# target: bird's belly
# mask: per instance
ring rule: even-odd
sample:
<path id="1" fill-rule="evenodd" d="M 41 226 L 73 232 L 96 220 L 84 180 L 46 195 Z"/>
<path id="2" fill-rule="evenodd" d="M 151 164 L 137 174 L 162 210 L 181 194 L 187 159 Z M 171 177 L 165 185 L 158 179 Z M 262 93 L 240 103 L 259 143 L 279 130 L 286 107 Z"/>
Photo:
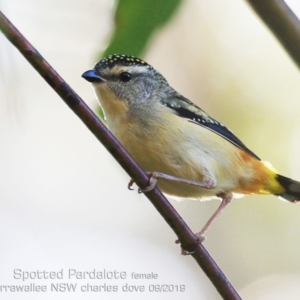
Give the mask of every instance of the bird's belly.
<path id="1" fill-rule="evenodd" d="M 218 162 L 208 154 L 198 150 L 197 156 L 193 155 L 190 156 L 187 151 L 184 156 L 180 153 L 169 153 L 160 147 L 149 150 L 146 143 L 141 144 L 137 147 L 125 146 L 129 152 L 137 161 L 145 171 L 159 172 L 165 174 L 193 181 L 202 182 L 208 178 L 214 180 L 216 183 L 216 187 L 212 189 L 208 189 L 189 184 L 171 180 L 163 179 L 158 179 L 157 186 L 166 194 L 182 198 L 187 198 L 200 199 L 204 197 L 209 197 L 214 196 L 220 193 L 224 193 L 233 190 L 236 184 L 231 176 L 224 176 L 217 171 L 217 169 L 224 169 L 228 170 L 232 169 L 226 161 Z"/>
<path id="2" fill-rule="evenodd" d="M 157 184 L 157 185 L 161 190 L 163 192 L 169 195 L 181 198 L 200 199 L 202 198 L 215 196 L 215 195 L 220 193 L 220 187 L 217 186 L 216 188 L 212 189 L 206 189 L 184 183 L 176 182 L 172 181 L 168 181 L 164 179 L 160 179 Z"/>
<path id="3" fill-rule="evenodd" d="M 204 197 L 210 197 L 222 193 L 235 192 L 240 193 L 244 192 L 239 188 L 242 182 L 253 176 L 251 164 L 253 159 L 251 157 L 247 163 L 249 167 L 245 165 L 245 161 L 240 154 L 242 150 L 220 137 L 209 131 L 204 130 L 205 135 L 198 135 L 192 131 L 188 131 L 184 134 L 178 129 L 174 135 L 162 141 L 160 137 L 168 134 L 161 129 L 148 131 L 133 129 L 126 127 L 126 131 L 120 126 L 115 134 L 127 150 L 137 161 L 145 171 L 159 172 L 185 179 L 200 182 L 210 179 L 216 183 L 216 186 L 212 189 L 203 188 L 185 183 L 163 179 L 159 179 L 157 185 L 165 193 L 174 196 L 184 198 L 191 198 L 200 199 Z"/>

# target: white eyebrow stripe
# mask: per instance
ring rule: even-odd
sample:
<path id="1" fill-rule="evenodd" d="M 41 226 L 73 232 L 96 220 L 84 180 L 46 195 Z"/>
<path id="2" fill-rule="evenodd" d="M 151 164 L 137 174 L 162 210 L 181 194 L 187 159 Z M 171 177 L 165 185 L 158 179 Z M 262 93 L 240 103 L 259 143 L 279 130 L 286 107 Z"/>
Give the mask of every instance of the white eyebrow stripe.
<path id="1" fill-rule="evenodd" d="M 111 70 L 112 73 L 118 74 L 122 72 L 137 73 L 146 73 L 149 69 L 149 67 L 147 66 L 138 66 L 133 65 L 129 66 L 114 66 Z"/>

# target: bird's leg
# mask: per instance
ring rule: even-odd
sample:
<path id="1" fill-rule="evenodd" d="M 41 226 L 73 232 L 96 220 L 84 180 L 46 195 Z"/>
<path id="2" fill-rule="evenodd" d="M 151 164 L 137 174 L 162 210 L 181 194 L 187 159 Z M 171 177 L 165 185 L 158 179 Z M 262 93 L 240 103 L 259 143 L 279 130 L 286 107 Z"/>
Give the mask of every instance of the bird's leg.
<path id="1" fill-rule="evenodd" d="M 210 218 L 204 226 L 199 232 L 195 234 L 199 239 L 199 242 L 203 242 L 205 240 L 205 236 L 204 236 L 206 232 L 209 227 L 217 218 L 229 203 L 231 202 L 232 198 L 232 194 L 230 193 L 221 193 L 223 194 L 218 194 L 217 196 L 222 198 L 221 204 L 219 205 L 217 209 Z"/>
<path id="2" fill-rule="evenodd" d="M 209 227 L 217 218 L 220 214 L 231 201 L 232 199 L 232 193 L 221 193 L 223 194 L 218 194 L 217 196 L 222 198 L 221 204 L 219 205 L 217 209 L 199 232 L 195 233 L 195 234 L 198 238 L 200 243 L 204 242 L 206 238 L 204 236 L 206 232 Z M 182 249 L 182 250 L 182 254 L 185 255 L 192 254 L 187 251 L 188 250 Z M 180 242 L 178 239 L 174 242 L 177 244 L 181 243 Z"/>
<path id="3" fill-rule="evenodd" d="M 196 186 L 207 189 L 212 189 L 216 187 L 216 181 L 211 178 L 207 178 L 202 182 L 195 181 L 166 174 L 159 172 L 145 172 L 150 176 L 149 181 L 149 185 L 144 189 L 139 189 L 139 192 L 142 193 L 148 192 L 154 189 L 158 180 L 159 179 L 163 179 L 178 182 L 180 182 Z M 131 186 L 133 185 L 134 181 L 131 179 L 128 185 L 128 189 L 132 190 Z"/>

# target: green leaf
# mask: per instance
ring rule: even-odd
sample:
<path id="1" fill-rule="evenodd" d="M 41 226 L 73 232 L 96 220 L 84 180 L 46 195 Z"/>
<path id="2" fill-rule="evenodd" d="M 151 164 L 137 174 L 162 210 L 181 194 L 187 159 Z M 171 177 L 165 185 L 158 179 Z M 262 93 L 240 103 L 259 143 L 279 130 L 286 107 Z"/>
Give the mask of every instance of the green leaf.
<path id="1" fill-rule="evenodd" d="M 102 108 L 99 104 L 97 107 L 97 108 L 96 112 L 98 116 L 103 123 L 107 123 L 106 122 L 103 109 Z"/>
<path id="2" fill-rule="evenodd" d="M 156 30 L 165 25 L 180 4 L 181 0 L 118 0 L 115 16 L 115 28 L 110 42 L 107 48 L 101 57 L 116 53 L 130 54 L 138 57 L 142 55 L 150 38 L 152 37 Z"/>

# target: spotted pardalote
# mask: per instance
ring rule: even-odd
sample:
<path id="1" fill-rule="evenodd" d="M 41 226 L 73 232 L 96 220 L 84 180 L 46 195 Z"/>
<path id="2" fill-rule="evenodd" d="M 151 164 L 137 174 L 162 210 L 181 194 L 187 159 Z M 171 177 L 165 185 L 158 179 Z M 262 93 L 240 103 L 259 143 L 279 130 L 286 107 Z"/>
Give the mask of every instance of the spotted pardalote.
<path id="1" fill-rule="evenodd" d="M 203 199 L 217 197 L 223 200 L 217 210 L 198 234 L 201 239 L 208 227 L 236 194 L 273 194 L 291 202 L 300 201 L 300 183 L 276 173 L 271 167 L 245 146 L 245 144 L 223 125 L 211 117 L 192 102 L 174 90 L 160 73 L 141 59 L 129 55 L 115 54 L 100 60 L 93 69 L 85 72 L 82 76 L 92 84 L 103 109 L 108 127 L 124 146 L 127 150 L 151 176 L 148 191 L 156 184 L 165 193 L 176 197 L 185 198 Z"/>

